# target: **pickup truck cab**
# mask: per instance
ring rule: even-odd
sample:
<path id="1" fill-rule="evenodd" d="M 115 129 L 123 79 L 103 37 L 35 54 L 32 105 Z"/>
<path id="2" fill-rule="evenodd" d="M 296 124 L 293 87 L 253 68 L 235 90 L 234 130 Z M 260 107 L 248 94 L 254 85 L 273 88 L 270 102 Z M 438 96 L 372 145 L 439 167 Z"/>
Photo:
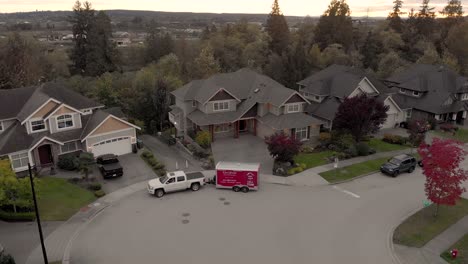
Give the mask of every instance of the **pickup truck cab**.
<path id="1" fill-rule="evenodd" d="M 151 180 L 148 183 L 147 189 L 150 194 L 154 195 L 159 198 L 163 196 L 167 193 L 190 189 L 193 191 L 197 191 L 204 185 L 205 179 L 204 175 L 200 172 L 190 173 L 185 174 L 183 171 L 176 171 L 174 172 L 168 172 L 165 176 Z"/>
<path id="2" fill-rule="evenodd" d="M 105 155 L 98 156 L 96 160 L 100 171 L 104 178 L 108 178 L 121 177 L 123 174 L 123 169 L 119 162 L 119 161 L 116 155 L 112 154 L 105 154 Z"/>

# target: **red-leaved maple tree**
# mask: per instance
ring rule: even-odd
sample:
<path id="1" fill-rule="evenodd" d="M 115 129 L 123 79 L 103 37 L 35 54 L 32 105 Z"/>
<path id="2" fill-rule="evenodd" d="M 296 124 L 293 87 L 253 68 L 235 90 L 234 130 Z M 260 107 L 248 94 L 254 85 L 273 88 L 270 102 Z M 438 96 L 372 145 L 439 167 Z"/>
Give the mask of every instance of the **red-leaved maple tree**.
<path id="1" fill-rule="evenodd" d="M 466 153 L 459 142 L 449 139 L 442 139 L 435 138 L 430 146 L 424 143 L 419 147 L 418 152 L 422 158 L 423 168 L 423 172 L 426 177 L 425 190 L 427 198 L 437 205 L 435 214 L 433 215 L 437 216 L 439 208 L 439 205 L 445 205 L 454 206 L 459 199 L 462 193 L 466 191 L 461 185 L 468 177 L 468 172 L 460 168 L 460 163 L 464 160 Z"/>
<path id="2" fill-rule="evenodd" d="M 268 146 L 269 151 L 271 156 L 277 161 L 284 162 L 292 162 L 294 157 L 298 154 L 303 143 L 297 139 L 292 137 L 288 135 L 283 132 L 279 132 L 265 138 L 265 142 Z"/>

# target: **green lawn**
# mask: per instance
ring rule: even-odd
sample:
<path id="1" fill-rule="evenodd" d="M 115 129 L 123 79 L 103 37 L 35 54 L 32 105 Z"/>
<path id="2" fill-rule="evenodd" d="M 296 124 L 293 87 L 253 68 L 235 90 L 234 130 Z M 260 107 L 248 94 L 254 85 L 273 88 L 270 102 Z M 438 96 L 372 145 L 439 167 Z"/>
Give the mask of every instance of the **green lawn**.
<path id="1" fill-rule="evenodd" d="M 449 263 L 454 264 L 464 264 L 468 263 L 468 234 L 464 234 L 466 235 L 457 242 L 446 250 L 446 251 L 441 254 L 441 257 Z M 458 254 L 457 259 L 453 260 L 449 251 L 453 249 L 458 249 Z"/>
<path id="2" fill-rule="evenodd" d="M 468 214 L 468 200 L 462 199 L 454 206 L 440 206 L 438 217 L 433 217 L 436 207 L 434 204 L 424 208 L 408 218 L 395 230 L 393 238 L 394 243 L 414 247 L 423 247 L 428 242 L 454 224 Z"/>
<path id="3" fill-rule="evenodd" d="M 327 164 L 329 163 L 327 159 L 327 157 L 333 156 L 334 152 L 332 151 L 321 151 L 323 152 L 311 153 L 302 153 L 298 155 L 294 159 L 296 163 L 301 163 L 306 164 L 307 168 L 307 169 Z"/>
<path id="4" fill-rule="evenodd" d="M 409 148 L 408 146 L 395 144 L 391 144 L 383 141 L 384 140 L 373 138 L 368 143 L 369 147 L 370 147 L 376 150 L 376 152 L 387 152 L 392 151 L 401 150 Z"/>
<path id="5" fill-rule="evenodd" d="M 95 197 L 93 193 L 87 190 L 70 183 L 64 179 L 45 177 L 40 179 L 40 188 L 38 188 L 38 201 L 41 220 L 48 221 L 63 221 L 68 219 L 80 209 L 95 200 Z"/>
<path id="6" fill-rule="evenodd" d="M 381 165 L 389 160 L 389 156 L 384 158 L 376 159 L 367 161 L 360 163 L 355 164 L 345 167 L 323 172 L 319 174 L 326 180 L 331 183 L 334 183 L 350 179 L 366 174 L 374 172 L 379 171 Z"/>
<path id="7" fill-rule="evenodd" d="M 468 143 L 468 130 L 459 128 L 457 132 L 456 130 L 455 136 L 450 133 L 444 132 L 440 130 L 435 131 L 435 134 L 441 137 L 446 138 L 450 138 L 466 143 Z"/>

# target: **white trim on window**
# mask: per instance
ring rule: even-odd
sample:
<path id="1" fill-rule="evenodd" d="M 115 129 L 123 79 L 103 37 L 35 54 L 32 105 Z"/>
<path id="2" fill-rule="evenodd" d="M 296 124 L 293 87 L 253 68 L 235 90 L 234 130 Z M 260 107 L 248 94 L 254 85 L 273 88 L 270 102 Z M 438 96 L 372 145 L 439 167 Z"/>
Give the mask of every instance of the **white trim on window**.
<path id="1" fill-rule="evenodd" d="M 213 102 L 213 110 L 214 112 L 229 111 L 230 107 L 229 104 L 230 100 L 225 100 L 227 101 L 219 101 Z"/>
<path id="2" fill-rule="evenodd" d="M 29 159 L 29 155 L 28 151 L 23 151 L 25 152 L 20 152 L 12 154 L 9 155 L 9 160 L 10 158 L 11 165 L 14 171 L 20 171 L 25 169 L 28 168 Z"/>
<path id="3" fill-rule="evenodd" d="M 303 127 L 305 128 L 296 128 L 295 133 L 295 138 L 300 140 L 301 141 L 305 141 L 309 139 L 308 136 L 308 127 Z"/>
<path id="4" fill-rule="evenodd" d="M 71 129 L 75 127 L 75 124 L 73 118 L 74 117 L 73 114 L 64 114 L 56 117 L 57 124 L 57 130 L 64 130 Z M 60 124 L 62 124 L 62 128 L 61 126 Z"/>
<path id="5" fill-rule="evenodd" d="M 30 132 L 33 133 L 37 133 L 45 131 L 47 131 L 47 127 L 46 123 L 43 119 L 39 118 L 35 118 L 37 119 L 30 119 L 29 124 Z"/>
<path id="6" fill-rule="evenodd" d="M 0 132 L 3 132 L 5 128 L 4 129 L 4 125 L 3 121 L 0 121 Z"/>
<path id="7" fill-rule="evenodd" d="M 413 96 L 419 96 L 420 94 L 420 92 L 418 91 L 413 91 Z"/>
<path id="8" fill-rule="evenodd" d="M 72 141 L 70 142 L 63 143 L 65 144 L 61 146 L 60 147 L 61 154 L 64 154 L 74 152 L 78 150 L 77 143 L 76 141 Z"/>
<path id="9" fill-rule="evenodd" d="M 287 108 L 287 113 L 296 113 L 301 111 L 301 104 L 303 103 L 289 103 L 291 104 L 286 104 Z"/>
<path id="10" fill-rule="evenodd" d="M 468 93 L 463 93 L 465 94 L 461 94 L 461 99 L 459 100 L 464 101 L 468 100 Z"/>
<path id="11" fill-rule="evenodd" d="M 400 88 L 399 91 L 400 93 L 405 94 L 406 93 L 406 89 Z"/>

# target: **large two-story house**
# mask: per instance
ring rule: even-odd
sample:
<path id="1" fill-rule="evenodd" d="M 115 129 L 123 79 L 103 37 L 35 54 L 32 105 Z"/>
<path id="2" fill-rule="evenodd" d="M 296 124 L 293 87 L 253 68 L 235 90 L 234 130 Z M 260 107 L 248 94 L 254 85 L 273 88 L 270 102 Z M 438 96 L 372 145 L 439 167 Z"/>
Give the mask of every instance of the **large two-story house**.
<path id="1" fill-rule="evenodd" d="M 359 69 L 348 66 L 338 65 L 333 65 L 325 69 L 314 74 L 298 83 L 299 86 L 298 91 L 312 103 L 306 109 L 308 113 L 324 122 L 324 128 L 331 129 L 333 125 L 333 121 L 340 105 L 345 99 L 362 94 L 367 94 L 368 96 L 375 97 L 390 108 L 387 112 L 388 118 L 381 128 L 392 128 L 406 120 L 406 116 L 410 108 L 409 106 L 401 107 L 393 98 L 393 94 L 392 90 L 379 80 Z"/>
<path id="2" fill-rule="evenodd" d="M 172 110 L 169 114 L 169 118 L 176 128 L 179 135 L 186 135 L 189 130 L 197 131 L 202 130 L 209 131 L 213 142 L 216 138 L 227 137 L 237 138 L 244 133 L 248 133 L 263 138 L 281 130 L 290 135 L 304 141 L 317 138 L 322 121 L 304 113 L 310 102 L 295 90 L 289 89 L 268 77 L 246 68 L 232 73 L 218 74 L 203 80 L 195 80 L 176 90 L 172 94 L 175 98 L 175 105 L 171 106 Z"/>
<path id="3" fill-rule="evenodd" d="M 428 119 L 433 118 L 440 122 L 455 122 L 459 124 L 464 124 L 467 117 L 468 105 L 468 78 L 461 76 L 446 66 L 440 65 L 436 65 L 416 64 L 406 70 L 391 77 L 387 80 L 387 84 L 395 89 L 397 93 L 394 97 L 396 102 L 403 108 L 413 109 L 407 112 L 407 117 L 413 119 Z"/>
<path id="4" fill-rule="evenodd" d="M 60 155 L 81 151 L 91 152 L 96 156 L 108 153 L 121 155 L 132 152 L 132 145 L 136 143 L 136 131 L 138 127 L 126 121 L 120 109 L 104 109 L 104 106 L 93 101 L 75 92 L 64 87 L 59 83 L 52 82 L 44 84 L 38 87 L 30 87 L 7 90 L 0 90 L 0 157 L 8 157 L 15 172 L 21 172 L 28 169 L 28 163 L 39 168 L 51 166 L 57 162 Z"/>

